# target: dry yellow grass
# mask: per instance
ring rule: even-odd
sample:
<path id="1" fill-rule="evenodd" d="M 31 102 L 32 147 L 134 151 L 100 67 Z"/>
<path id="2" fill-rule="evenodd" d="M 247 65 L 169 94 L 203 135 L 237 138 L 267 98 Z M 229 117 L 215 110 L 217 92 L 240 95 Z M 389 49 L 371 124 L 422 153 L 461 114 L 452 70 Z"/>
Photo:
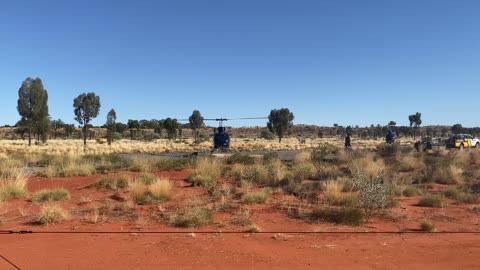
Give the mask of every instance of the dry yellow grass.
<path id="1" fill-rule="evenodd" d="M 67 155 L 59 155 L 55 157 L 45 170 L 44 170 L 39 174 L 45 177 L 56 177 L 60 176 L 63 177 L 84 176 L 88 176 L 92 175 L 96 173 L 96 169 L 95 164 L 91 161 L 86 160 L 82 158 L 82 155 L 78 154 L 69 154 Z"/>
<path id="2" fill-rule="evenodd" d="M 47 145 L 34 145 L 29 147 L 27 141 L 17 140 L 0 140 L 0 154 L 5 153 L 44 154 L 59 154 L 63 155 L 83 153 L 88 154 L 132 153 L 146 153 L 179 152 L 208 151 L 212 149 L 212 141 L 203 142 L 199 144 L 195 144 L 192 139 L 188 139 L 181 142 L 176 142 L 162 139 L 151 142 L 123 140 L 116 141 L 110 146 L 107 144 L 99 144 L 94 141 L 88 141 L 87 147 L 84 149 L 83 140 L 75 140 L 49 140 Z M 254 139 L 256 140 L 236 138 L 231 138 L 231 149 L 236 151 L 247 150 L 297 150 L 313 148 L 325 144 L 342 148 L 344 143 L 343 138 L 326 138 L 306 139 L 305 143 L 301 143 L 297 138 L 284 138 L 280 144 L 277 140 Z M 364 140 L 354 139 L 352 142 L 354 149 L 366 149 L 373 150 L 379 144 L 384 143 L 384 140 Z"/>
<path id="3" fill-rule="evenodd" d="M 135 180 L 129 182 L 129 189 L 131 198 L 135 203 L 141 202 L 144 200 L 146 191 L 146 186 L 143 182 Z"/>
<path id="4" fill-rule="evenodd" d="M 294 161 L 296 164 L 310 162 L 311 160 L 311 152 L 307 151 L 302 151 L 298 153 L 297 153 L 294 158 Z"/>
<path id="5" fill-rule="evenodd" d="M 0 201 L 3 201 L 25 197 L 27 194 L 27 186 L 28 180 L 30 175 L 23 169 L 17 161 L 7 159 L 0 162 Z"/>
<path id="6" fill-rule="evenodd" d="M 354 172 L 360 172 L 371 178 L 374 177 L 382 175 L 385 171 L 386 169 L 384 161 L 381 159 L 374 160 L 373 157 L 363 157 L 365 158 L 356 159 L 352 160 L 350 169 Z"/>
<path id="7" fill-rule="evenodd" d="M 159 199 L 170 200 L 173 196 L 174 183 L 167 178 L 160 178 L 160 180 L 153 184 L 149 186 L 149 190 L 152 195 L 156 198 Z"/>
<path id="8" fill-rule="evenodd" d="M 45 225 L 61 223 L 62 222 L 69 219 L 70 216 L 68 211 L 63 208 L 59 205 L 55 204 L 49 204 L 51 205 L 46 205 L 41 208 L 41 211 L 39 216 L 38 221 L 39 222 Z"/>
<path id="9" fill-rule="evenodd" d="M 215 158 L 199 158 L 201 159 L 197 159 L 194 172 L 198 175 L 200 175 L 204 177 L 208 177 L 210 179 L 215 180 L 219 179 L 222 173 L 222 163 L 219 159 Z"/>

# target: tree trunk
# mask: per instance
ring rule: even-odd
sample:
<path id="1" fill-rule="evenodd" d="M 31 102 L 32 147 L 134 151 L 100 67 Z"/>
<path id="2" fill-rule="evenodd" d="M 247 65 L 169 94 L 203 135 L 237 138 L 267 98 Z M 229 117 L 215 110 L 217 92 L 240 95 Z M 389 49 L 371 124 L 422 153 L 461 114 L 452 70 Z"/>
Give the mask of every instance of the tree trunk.
<path id="1" fill-rule="evenodd" d="M 31 146 L 32 134 L 32 130 L 30 126 L 29 128 L 29 146 Z"/>
<path id="2" fill-rule="evenodd" d="M 88 128 L 86 123 L 84 126 L 84 147 L 86 147 L 87 141 L 87 136 Z"/>

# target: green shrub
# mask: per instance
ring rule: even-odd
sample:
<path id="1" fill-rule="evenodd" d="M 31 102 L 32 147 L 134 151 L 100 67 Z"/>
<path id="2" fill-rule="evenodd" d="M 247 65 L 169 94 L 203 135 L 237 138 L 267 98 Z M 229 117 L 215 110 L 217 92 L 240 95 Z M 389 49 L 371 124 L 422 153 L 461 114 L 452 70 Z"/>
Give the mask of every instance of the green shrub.
<path id="1" fill-rule="evenodd" d="M 311 163 L 307 162 L 303 163 L 295 164 L 292 169 L 292 175 L 294 180 L 300 182 L 307 179 L 312 178 L 317 172 L 316 166 Z"/>
<path id="2" fill-rule="evenodd" d="M 190 165 L 190 161 L 188 159 L 184 158 L 160 158 L 156 164 L 156 168 L 160 171 L 173 170 L 182 170 L 186 168 Z"/>
<path id="3" fill-rule="evenodd" d="M 426 195 L 421 198 L 418 205 L 424 207 L 443 208 L 447 206 L 447 202 L 445 197 L 441 195 Z"/>
<path id="4" fill-rule="evenodd" d="M 276 138 L 275 134 L 274 134 L 271 132 L 267 130 L 263 130 L 260 135 L 260 139 L 261 138 L 268 140 L 275 140 Z"/>
<path id="5" fill-rule="evenodd" d="M 250 205 L 255 204 L 261 204 L 265 203 L 268 199 L 270 195 L 270 192 L 267 190 L 263 190 L 263 191 L 248 193 L 244 194 L 242 197 L 242 201 L 245 203 Z"/>
<path id="6" fill-rule="evenodd" d="M 252 157 L 251 156 L 238 153 L 235 153 L 227 158 L 226 160 L 227 164 L 237 164 L 250 165 L 255 163 L 255 159 Z"/>
<path id="7" fill-rule="evenodd" d="M 62 188 L 57 188 L 59 189 L 49 190 L 43 190 L 38 192 L 33 195 L 32 200 L 33 202 L 37 202 L 58 201 L 65 201 L 70 199 L 70 193 L 66 190 Z"/>
<path id="8" fill-rule="evenodd" d="M 106 189 L 115 190 L 119 188 L 124 188 L 128 187 L 128 179 L 121 177 L 120 178 L 104 177 L 98 181 L 87 186 L 90 187 L 94 187 L 98 189 Z"/>
<path id="9" fill-rule="evenodd" d="M 412 186 L 408 186 L 403 190 L 402 195 L 406 197 L 411 197 L 418 196 L 422 194 L 421 190 L 420 190 L 415 187 Z"/>
<path id="10" fill-rule="evenodd" d="M 329 222 L 337 224 L 341 224 L 357 226 L 362 224 L 364 218 L 363 214 L 361 210 L 357 208 L 327 208 L 321 207 L 323 208 L 318 208 L 313 211 L 310 215 L 309 219 L 313 221 L 320 221 Z"/>
<path id="11" fill-rule="evenodd" d="M 272 179 L 267 170 L 264 166 L 258 165 L 252 165 L 248 166 L 243 166 L 236 168 L 232 168 L 231 175 L 235 180 L 249 183 L 257 185 L 266 185 L 270 183 Z"/>
<path id="12" fill-rule="evenodd" d="M 444 196 L 450 199 L 458 200 L 462 198 L 465 194 L 460 190 L 456 188 L 451 187 L 451 188 L 444 190 L 442 193 Z"/>
<path id="13" fill-rule="evenodd" d="M 359 191 L 360 195 L 360 204 L 364 211 L 366 216 L 367 220 L 374 214 L 388 207 L 392 200 L 387 188 L 382 177 L 378 176 L 371 177 L 364 173 L 355 173 L 353 184 L 354 189 Z"/>

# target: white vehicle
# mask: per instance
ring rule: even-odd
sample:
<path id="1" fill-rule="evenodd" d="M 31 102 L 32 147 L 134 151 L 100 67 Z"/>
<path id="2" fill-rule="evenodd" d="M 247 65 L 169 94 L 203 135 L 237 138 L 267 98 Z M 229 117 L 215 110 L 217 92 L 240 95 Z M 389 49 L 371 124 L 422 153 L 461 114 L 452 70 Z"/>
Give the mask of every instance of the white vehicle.
<path id="1" fill-rule="evenodd" d="M 476 148 L 480 147 L 480 141 L 479 139 L 474 137 L 471 135 L 464 135 L 468 138 L 471 139 L 472 145 L 472 147 Z"/>

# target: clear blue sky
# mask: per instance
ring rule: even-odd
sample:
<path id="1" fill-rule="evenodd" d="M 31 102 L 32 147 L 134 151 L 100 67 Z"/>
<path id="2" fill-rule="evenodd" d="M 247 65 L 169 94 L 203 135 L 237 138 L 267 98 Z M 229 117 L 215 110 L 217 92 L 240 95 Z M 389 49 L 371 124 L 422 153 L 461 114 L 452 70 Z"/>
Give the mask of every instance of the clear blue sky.
<path id="1" fill-rule="evenodd" d="M 68 1 L 6 0 L 0 2 L 0 125 L 14 124 L 19 118 L 16 108 L 20 83 L 27 77 L 41 77 L 49 94 L 50 117 L 74 124 L 72 101 L 80 93 L 93 91 L 101 97 L 102 105 L 101 114 L 93 123 L 97 125 L 103 124 L 110 109 L 115 107 L 120 121 L 125 122 L 129 119 L 160 119 L 168 117 L 187 118 L 194 109 L 199 109 L 205 117 L 246 117 L 267 116 L 271 109 L 287 107 L 295 114 L 295 124 L 339 125 L 356 125 L 385 124 L 391 120 L 408 125 L 408 115 L 420 111 L 425 125 L 461 123 L 465 126 L 480 126 L 480 1 L 444 0 L 348 0 L 293 0 L 194 0 Z M 265 120 L 230 123 L 236 125 L 265 125 Z"/>

